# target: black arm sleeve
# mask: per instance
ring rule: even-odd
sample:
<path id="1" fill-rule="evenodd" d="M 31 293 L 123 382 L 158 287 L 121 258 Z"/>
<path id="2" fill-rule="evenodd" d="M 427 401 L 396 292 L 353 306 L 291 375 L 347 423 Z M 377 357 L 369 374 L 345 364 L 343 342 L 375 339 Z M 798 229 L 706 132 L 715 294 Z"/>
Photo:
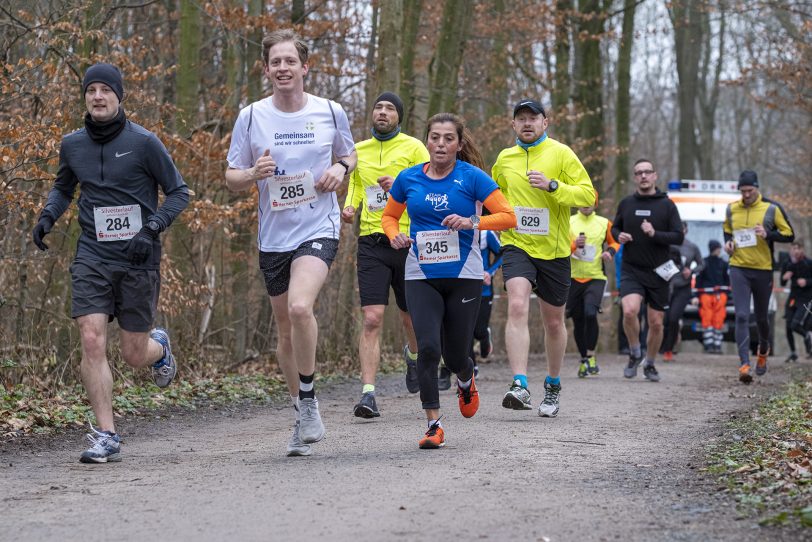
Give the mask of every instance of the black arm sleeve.
<path id="1" fill-rule="evenodd" d="M 682 231 L 682 224 L 678 209 L 671 200 L 665 200 L 668 205 L 668 231 L 656 231 L 652 239 L 659 244 L 670 245 L 681 245 L 684 239 L 684 235 Z"/>

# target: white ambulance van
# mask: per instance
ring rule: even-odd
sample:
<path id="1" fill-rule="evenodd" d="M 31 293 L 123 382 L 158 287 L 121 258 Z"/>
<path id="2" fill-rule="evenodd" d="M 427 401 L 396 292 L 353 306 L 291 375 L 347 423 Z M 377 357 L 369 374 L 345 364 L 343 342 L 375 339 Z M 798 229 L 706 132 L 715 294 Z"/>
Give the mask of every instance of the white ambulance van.
<path id="1" fill-rule="evenodd" d="M 698 246 L 704 259 L 708 254 L 708 242 L 715 239 L 724 245 L 723 224 L 728 203 L 735 201 L 741 197 L 735 181 L 701 180 L 680 180 L 668 182 L 668 195 L 678 208 L 681 219 L 688 224 L 687 238 Z M 689 304 L 683 317 L 681 335 L 684 340 L 694 340 L 702 341 L 702 330 L 697 307 Z M 732 297 L 729 297 L 724 331 L 724 341 L 734 343 L 735 312 L 732 302 Z M 776 303 L 775 297 L 771 296 L 769 307 L 771 331 L 770 338 L 771 352 L 774 352 L 773 343 Z M 757 334 L 754 320 L 751 314 L 750 336 L 751 340 L 751 350 L 755 352 Z M 727 255 L 723 250 L 722 257 L 727 259 Z"/>

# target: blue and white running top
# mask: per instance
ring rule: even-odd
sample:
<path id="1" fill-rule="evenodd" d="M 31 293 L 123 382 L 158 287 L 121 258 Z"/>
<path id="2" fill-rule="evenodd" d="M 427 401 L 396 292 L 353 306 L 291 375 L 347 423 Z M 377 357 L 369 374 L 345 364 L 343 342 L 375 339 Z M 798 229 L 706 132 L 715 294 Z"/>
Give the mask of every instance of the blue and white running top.
<path id="1" fill-rule="evenodd" d="M 424 164 L 419 164 L 402 171 L 397 177 L 390 191 L 390 197 L 399 203 L 405 204 L 411 220 L 409 235 L 413 241 L 405 265 L 405 280 L 417 280 L 431 278 L 468 278 L 481 280 L 483 276 L 483 264 L 479 244 L 479 230 L 452 231 L 441 224 L 445 217 L 454 214 L 466 217 L 476 214 L 476 202 L 486 200 L 491 193 L 498 189 L 497 184 L 483 171 L 469 163 L 457 160 L 454 169 L 443 179 L 432 179 L 423 172 Z"/>

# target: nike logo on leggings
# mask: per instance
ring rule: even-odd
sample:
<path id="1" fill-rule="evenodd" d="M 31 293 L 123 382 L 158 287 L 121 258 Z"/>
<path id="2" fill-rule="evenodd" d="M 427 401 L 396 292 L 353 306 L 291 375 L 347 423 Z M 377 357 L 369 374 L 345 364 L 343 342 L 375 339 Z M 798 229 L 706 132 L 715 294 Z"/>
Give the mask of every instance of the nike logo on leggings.
<path id="1" fill-rule="evenodd" d="M 469 299 L 463 298 L 462 301 L 462 303 L 468 303 L 475 300 L 477 298 L 473 298 Z"/>

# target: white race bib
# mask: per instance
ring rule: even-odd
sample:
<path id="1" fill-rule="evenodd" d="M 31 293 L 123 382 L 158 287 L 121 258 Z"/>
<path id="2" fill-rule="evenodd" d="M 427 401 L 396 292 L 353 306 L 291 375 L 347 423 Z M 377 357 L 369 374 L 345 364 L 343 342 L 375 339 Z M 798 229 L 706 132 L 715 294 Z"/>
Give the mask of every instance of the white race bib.
<path id="1" fill-rule="evenodd" d="M 675 275 L 679 272 L 677 265 L 671 260 L 666 261 L 666 262 L 655 268 L 655 271 L 663 280 L 668 281 Z"/>
<path id="2" fill-rule="evenodd" d="M 380 211 L 384 209 L 388 200 L 388 193 L 383 190 L 380 185 L 376 184 L 365 187 L 367 209 L 371 212 Z"/>
<path id="3" fill-rule="evenodd" d="M 515 229 L 516 233 L 535 235 L 549 235 L 549 208 L 514 207 L 514 208 L 517 220 L 517 225 Z"/>
<path id="4" fill-rule="evenodd" d="M 418 232 L 416 236 L 418 255 L 418 260 L 420 264 L 429 264 L 460 261 L 459 235 L 457 231 L 449 230 L 432 230 Z"/>
<path id="5" fill-rule="evenodd" d="M 317 197 L 312 173 L 308 170 L 303 172 L 291 175 L 276 175 L 268 180 L 271 203 L 271 210 L 276 211 L 294 208 L 304 204 L 315 202 Z"/>
<path id="6" fill-rule="evenodd" d="M 142 222 L 140 205 L 135 204 L 131 205 L 106 207 L 94 207 L 94 218 L 97 241 L 102 242 L 128 240 L 135 236 L 139 232 L 142 227 Z"/>
<path id="7" fill-rule="evenodd" d="M 757 242 L 757 236 L 754 228 L 734 230 L 733 232 L 736 248 L 742 248 L 756 246 Z"/>
<path id="8" fill-rule="evenodd" d="M 578 248 L 572 253 L 572 257 L 575 259 L 586 262 L 590 262 L 594 261 L 597 251 L 595 245 L 585 244 L 584 248 Z"/>

